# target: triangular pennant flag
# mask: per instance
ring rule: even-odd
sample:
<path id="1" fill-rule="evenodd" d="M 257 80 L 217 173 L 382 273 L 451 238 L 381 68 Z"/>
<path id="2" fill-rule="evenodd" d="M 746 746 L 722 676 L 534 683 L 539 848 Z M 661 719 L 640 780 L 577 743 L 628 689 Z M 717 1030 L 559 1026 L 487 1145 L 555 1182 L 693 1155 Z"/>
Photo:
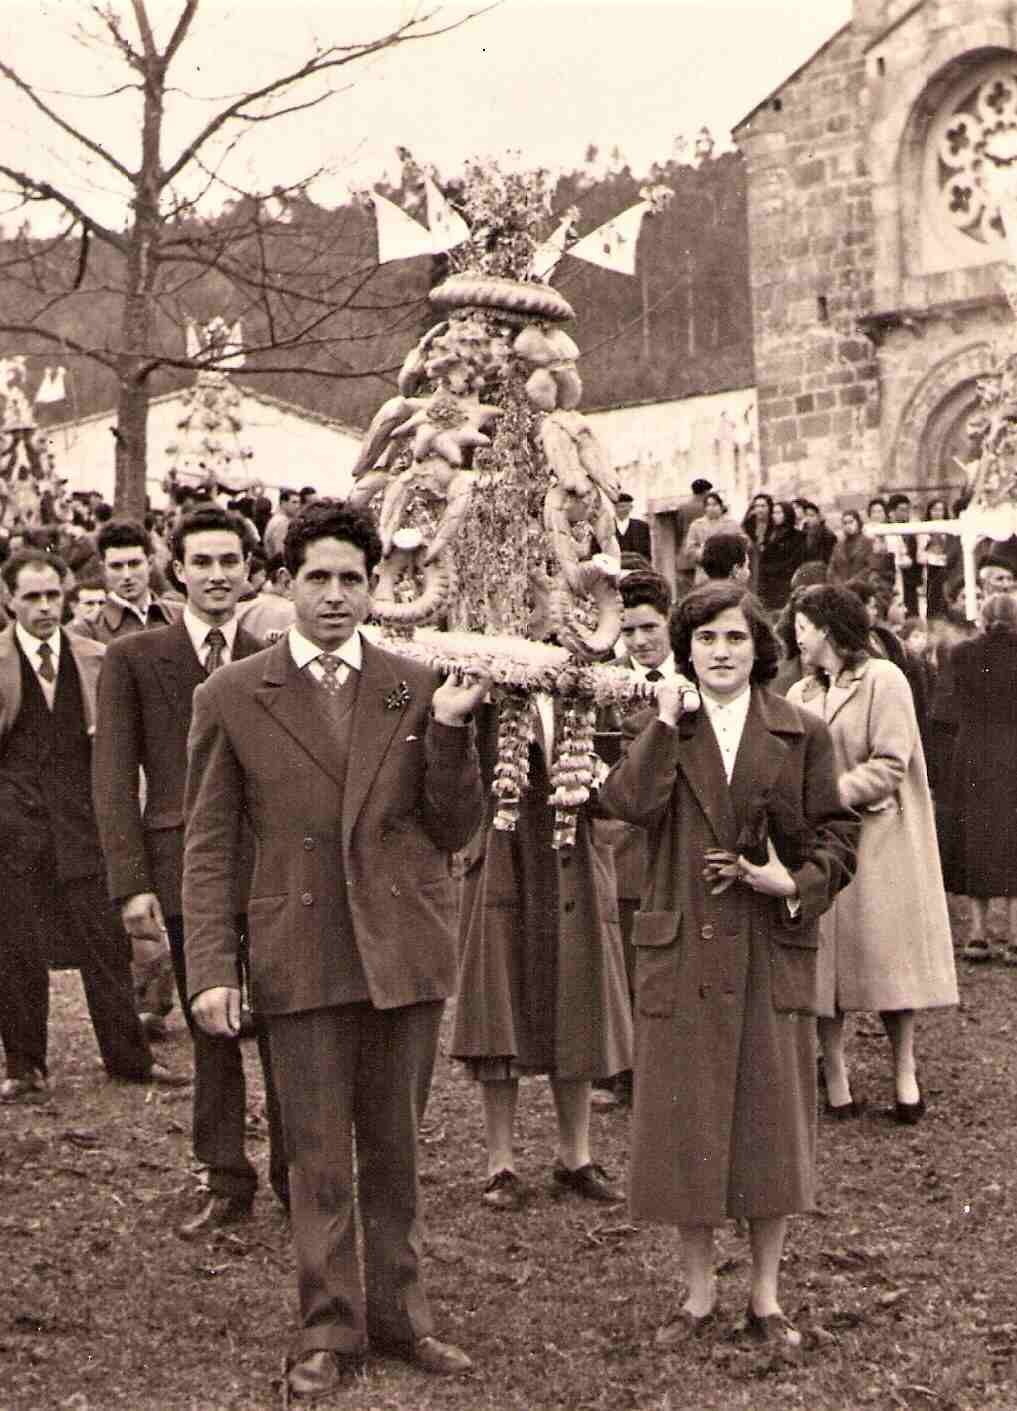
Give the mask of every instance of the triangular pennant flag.
<path id="1" fill-rule="evenodd" d="M 534 277 L 545 282 L 549 281 L 565 251 L 565 243 L 572 224 L 572 216 L 566 215 L 553 234 L 534 251 L 531 267 L 531 272 Z"/>
<path id="2" fill-rule="evenodd" d="M 233 368 L 241 368 L 246 364 L 246 358 L 243 349 L 243 326 L 241 320 L 237 320 L 229 331 L 227 345 L 227 356 L 220 361 L 220 365 L 226 365 Z"/>
<path id="3" fill-rule="evenodd" d="M 51 404 L 66 400 L 65 379 L 65 368 L 61 366 L 56 369 L 46 367 L 42 381 L 34 399 L 37 404 Z"/>
<path id="4" fill-rule="evenodd" d="M 186 355 L 188 359 L 197 359 L 201 353 L 201 345 L 194 319 L 188 318 L 186 324 Z"/>
<path id="5" fill-rule="evenodd" d="M 451 207 L 432 179 L 425 177 L 425 187 L 427 199 L 428 223 L 432 237 L 431 252 L 437 254 L 449 251 L 470 238 L 471 231 L 463 219 Z"/>
<path id="6" fill-rule="evenodd" d="M 393 202 L 377 193 L 372 193 L 377 222 L 378 258 L 379 265 L 393 261 L 432 253 L 432 237 L 428 231 Z"/>
<path id="7" fill-rule="evenodd" d="M 624 211 L 580 240 L 569 248 L 568 254 L 595 265 L 630 276 L 636 273 L 636 250 L 642 219 L 650 207 L 650 202 L 642 201 Z"/>

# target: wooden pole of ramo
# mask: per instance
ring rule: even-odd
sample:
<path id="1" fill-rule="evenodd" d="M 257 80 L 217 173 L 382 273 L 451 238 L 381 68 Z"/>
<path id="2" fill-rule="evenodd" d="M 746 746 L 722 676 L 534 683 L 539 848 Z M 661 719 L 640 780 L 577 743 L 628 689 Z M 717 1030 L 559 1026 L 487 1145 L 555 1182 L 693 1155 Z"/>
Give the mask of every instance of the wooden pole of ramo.
<path id="1" fill-rule="evenodd" d="M 864 527 L 864 533 L 869 536 L 913 535 L 920 533 L 939 533 L 960 537 L 964 578 L 964 609 L 966 618 L 973 622 L 977 616 L 977 581 L 975 561 L 975 551 L 978 540 L 986 531 L 986 527 L 979 523 L 977 515 L 973 517 L 963 515 L 956 519 L 950 520 L 891 522 L 869 522 Z"/>

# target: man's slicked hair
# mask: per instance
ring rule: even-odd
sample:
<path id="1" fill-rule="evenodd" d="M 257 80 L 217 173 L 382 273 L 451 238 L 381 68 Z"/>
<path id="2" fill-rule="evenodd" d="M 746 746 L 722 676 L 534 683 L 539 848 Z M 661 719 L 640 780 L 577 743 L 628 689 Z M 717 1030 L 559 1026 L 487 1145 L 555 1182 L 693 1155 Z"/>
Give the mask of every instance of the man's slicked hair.
<path id="1" fill-rule="evenodd" d="M 292 576 L 296 576 L 305 559 L 308 546 L 312 543 L 324 539 L 335 539 L 349 543 L 363 552 L 369 578 L 382 559 L 382 546 L 375 518 L 368 509 L 349 506 L 345 502 L 334 499 L 319 499 L 306 504 L 291 521 L 286 533 L 283 548 L 286 568 Z"/>
<path id="2" fill-rule="evenodd" d="M 631 609 L 648 604 L 666 618 L 670 615 L 672 604 L 672 594 L 667 580 L 655 571 L 632 571 L 623 577 L 620 584 L 620 591 L 624 609 Z"/>
<path id="3" fill-rule="evenodd" d="M 70 571 L 63 559 L 57 555 L 35 547 L 26 547 L 16 551 L 4 561 L 0 573 L 7 590 L 12 594 L 16 591 L 18 576 L 23 568 L 30 567 L 42 569 L 53 568 L 57 573 L 62 583 L 66 583 Z"/>
<path id="4" fill-rule="evenodd" d="M 183 562 L 185 557 L 185 541 L 189 535 L 204 532 L 228 532 L 239 536 L 243 558 L 248 559 L 257 545 L 249 525 L 242 515 L 215 504 L 208 504 L 197 508 L 181 518 L 174 528 L 170 542 L 171 555 L 174 562 Z"/>
<path id="5" fill-rule="evenodd" d="M 141 524 L 133 520 L 113 519 L 104 524 L 97 537 L 97 550 L 100 560 L 104 560 L 105 554 L 109 549 L 140 548 L 146 556 L 150 556 L 153 550 L 150 537 Z"/>

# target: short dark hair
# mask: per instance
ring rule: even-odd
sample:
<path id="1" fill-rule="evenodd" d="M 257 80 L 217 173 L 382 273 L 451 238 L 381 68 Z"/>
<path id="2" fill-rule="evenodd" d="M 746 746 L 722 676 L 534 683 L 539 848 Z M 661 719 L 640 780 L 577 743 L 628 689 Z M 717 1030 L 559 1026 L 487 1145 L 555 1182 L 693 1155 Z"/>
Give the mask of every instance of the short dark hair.
<path id="1" fill-rule="evenodd" d="M 1007 570 L 1017 578 L 1017 569 L 1012 561 L 1000 555 L 989 554 L 977 562 L 976 569 L 976 578 L 980 575 L 982 568 L 991 567 Z"/>
<path id="2" fill-rule="evenodd" d="M 363 552 L 368 576 L 372 574 L 382 557 L 382 546 L 374 516 L 368 509 L 353 507 L 338 499 L 318 499 L 302 507 L 288 527 L 283 546 L 285 565 L 291 575 L 296 575 L 304 561 L 308 545 L 321 539 L 334 538 L 351 544 Z"/>
<path id="3" fill-rule="evenodd" d="M 897 492 L 889 496 L 886 503 L 888 511 L 891 511 L 902 506 L 906 506 L 910 509 L 911 501 L 908 495 L 901 492 Z"/>
<path id="4" fill-rule="evenodd" d="M 624 609 L 631 609 L 647 604 L 668 618 L 672 605 L 672 596 L 670 586 L 665 578 L 652 570 L 628 573 L 621 581 L 620 590 Z"/>
<path id="5" fill-rule="evenodd" d="M 828 565 L 823 560 L 808 560 L 796 569 L 792 575 L 789 586 L 792 591 L 809 586 L 827 582 Z"/>
<path id="6" fill-rule="evenodd" d="M 66 581 L 69 571 L 66 564 L 60 556 L 37 547 L 24 547 L 11 554 L 3 563 L 0 574 L 7 589 L 12 594 L 16 591 L 18 577 L 22 569 L 30 566 L 41 569 L 48 568 L 55 569 L 62 583 Z"/>
<path id="7" fill-rule="evenodd" d="M 300 499 L 300 492 L 296 489 L 292 487 L 279 487 L 278 494 L 278 500 L 280 504 L 285 500 L 293 498 Z"/>
<path id="8" fill-rule="evenodd" d="M 879 504 L 886 512 L 887 508 L 887 502 L 885 498 L 881 496 L 875 496 L 868 501 L 867 508 L 867 514 L 871 514 L 872 507 Z"/>
<path id="9" fill-rule="evenodd" d="M 81 591 L 101 591 L 105 593 L 106 589 L 105 584 L 102 578 L 90 575 L 84 579 L 75 581 L 68 590 L 66 596 L 66 603 L 68 608 L 73 607 L 80 597 Z"/>
<path id="10" fill-rule="evenodd" d="M 285 567 L 285 560 L 283 554 L 280 553 L 272 555 L 267 561 L 266 566 L 266 576 L 269 581 L 274 583 L 278 575 Z"/>
<path id="11" fill-rule="evenodd" d="M 248 558 L 256 546 L 255 540 L 245 519 L 239 514 L 215 504 L 207 504 L 190 511 L 177 522 L 172 533 L 170 543 L 171 555 L 174 562 L 183 562 L 185 554 L 185 540 L 192 534 L 215 531 L 233 533 L 239 537 L 243 558 Z"/>
<path id="12" fill-rule="evenodd" d="M 113 507 L 104 501 L 100 500 L 92 506 L 92 518 L 95 523 L 105 523 L 110 521 L 113 516 Z"/>
<path id="13" fill-rule="evenodd" d="M 306 485 L 300 488 L 299 494 L 301 501 L 305 503 L 309 500 L 316 498 L 318 494 L 317 487 L 310 485 Z"/>
<path id="14" fill-rule="evenodd" d="M 806 499 L 799 499 L 797 502 L 800 506 L 803 512 L 809 512 L 820 513 L 819 506 L 813 501 Z"/>
<path id="15" fill-rule="evenodd" d="M 623 572 L 646 571 L 652 571 L 652 562 L 641 553 L 626 550 L 621 553 L 620 565 Z"/>
<path id="16" fill-rule="evenodd" d="M 104 524 L 98 533 L 96 546 L 99 557 L 104 561 L 106 550 L 113 549 L 140 547 L 147 557 L 152 554 L 152 546 L 150 537 L 142 525 L 136 521 L 123 519 L 113 519 Z"/>
<path id="17" fill-rule="evenodd" d="M 701 560 L 701 567 L 708 578 L 718 580 L 729 578 L 733 569 L 745 564 L 748 558 L 748 543 L 741 533 L 725 533 L 711 536 L 704 544 Z"/>
<path id="18" fill-rule="evenodd" d="M 845 582 L 844 587 L 857 596 L 865 607 L 871 602 L 880 599 L 880 590 L 871 576 L 857 576 Z"/>
<path id="19" fill-rule="evenodd" d="M 704 495 L 713 489 L 712 481 L 702 478 L 696 478 L 691 484 L 691 491 L 695 496 Z"/>
<path id="20" fill-rule="evenodd" d="M 672 614 L 671 641 L 676 663 L 681 671 L 694 677 L 691 655 L 693 633 L 730 608 L 741 608 L 751 633 L 755 650 L 755 658 L 750 678 L 753 683 L 763 685 L 773 680 L 778 671 L 780 658 L 778 643 L 761 603 L 744 585 L 729 580 L 710 582 L 692 590 L 678 605 Z"/>
<path id="21" fill-rule="evenodd" d="M 709 500 L 715 500 L 720 507 L 722 512 L 726 512 L 727 507 L 720 493 L 712 489 L 704 494 L 704 503 Z"/>
<path id="22" fill-rule="evenodd" d="M 849 588 L 831 584 L 809 587 L 797 598 L 795 610 L 816 626 L 825 630 L 829 641 L 839 656 L 849 665 L 856 665 L 870 654 L 870 637 L 871 629 L 863 601 L 857 593 Z"/>

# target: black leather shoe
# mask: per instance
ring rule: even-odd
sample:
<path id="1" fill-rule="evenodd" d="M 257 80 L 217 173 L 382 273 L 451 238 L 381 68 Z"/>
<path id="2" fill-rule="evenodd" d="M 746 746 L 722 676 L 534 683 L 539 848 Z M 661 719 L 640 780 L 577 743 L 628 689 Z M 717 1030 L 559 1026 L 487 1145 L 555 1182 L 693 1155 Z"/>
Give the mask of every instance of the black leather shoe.
<path id="1" fill-rule="evenodd" d="M 363 1365 L 363 1357 L 326 1350 L 316 1350 L 307 1353 L 286 1370 L 286 1384 L 287 1402 L 299 1402 L 310 1404 L 329 1396 L 348 1383 Z"/>
<path id="2" fill-rule="evenodd" d="M 696 1315 L 683 1308 L 668 1322 L 657 1329 L 654 1339 L 655 1346 L 659 1348 L 669 1348 L 679 1346 L 685 1342 L 703 1335 L 718 1325 L 718 1314 L 716 1308 L 703 1315 Z"/>
<path id="3" fill-rule="evenodd" d="M 898 1099 L 895 1103 L 895 1120 L 901 1125 L 916 1125 L 926 1113 L 926 1105 L 924 1099 L 921 1095 L 916 1103 L 905 1103 Z"/>
<path id="4" fill-rule="evenodd" d="M 472 1360 L 457 1346 L 443 1342 L 432 1336 L 426 1336 L 409 1343 L 381 1343 L 376 1345 L 379 1351 L 407 1362 L 426 1372 L 436 1375 L 460 1375 L 470 1372 L 473 1368 Z"/>
<path id="5" fill-rule="evenodd" d="M 836 1121 L 843 1121 L 861 1118 L 865 1108 L 865 1100 L 851 1100 L 842 1104 L 836 1104 L 826 1103 L 824 1110 L 826 1116 Z"/>
<path id="6" fill-rule="evenodd" d="M 744 1326 L 745 1331 L 752 1340 L 762 1344 L 772 1344 L 775 1349 L 790 1355 L 797 1355 L 802 1349 L 802 1336 L 782 1311 L 766 1315 L 757 1315 L 750 1304 L 746 1313 Z"/>
<path id="7" fill-rule="evenodd" d="M 518 1211 L 525 1205 L 527 1197 L 526 1187 L 516 1173 L 506 1168 L 502 1168 L 486 1181 L 481 1198 L 483 1203 L 490 1208 L 509 1211 Z"/>
<path id="8" fill-rule="evenodd" d="M 253 1204 L 253 1196 L 246 1197 L 212 1194 L 200 1211 L 178 1227 L 178 1235 L 184 1239 L 195 1239 L 219 1229 L 242 1222 L 250 1217 Z"/>
<path id="9" fill-rule="evenodd" d="M 591 1162 L 575 1170 L 570 1170 L 559 1161 L 555 1166 L 553 1173 L 553 1183 L 558 1192 L 568 1191 L 590 1200 L 608 1204 L 621 1204 L 624 1200 L 624 1193 L 610 1185 L 607 1172 L 600 1166 Z"/>
<path id="10" fill-rule="evenodd" d="M 50 1094 L 47 1079 L 39 1070 L 33 1069 L 26 1074 L 5 1079 L 0 1086 L 0 1104 L 39 1104 L 47 1102 Z"/>

